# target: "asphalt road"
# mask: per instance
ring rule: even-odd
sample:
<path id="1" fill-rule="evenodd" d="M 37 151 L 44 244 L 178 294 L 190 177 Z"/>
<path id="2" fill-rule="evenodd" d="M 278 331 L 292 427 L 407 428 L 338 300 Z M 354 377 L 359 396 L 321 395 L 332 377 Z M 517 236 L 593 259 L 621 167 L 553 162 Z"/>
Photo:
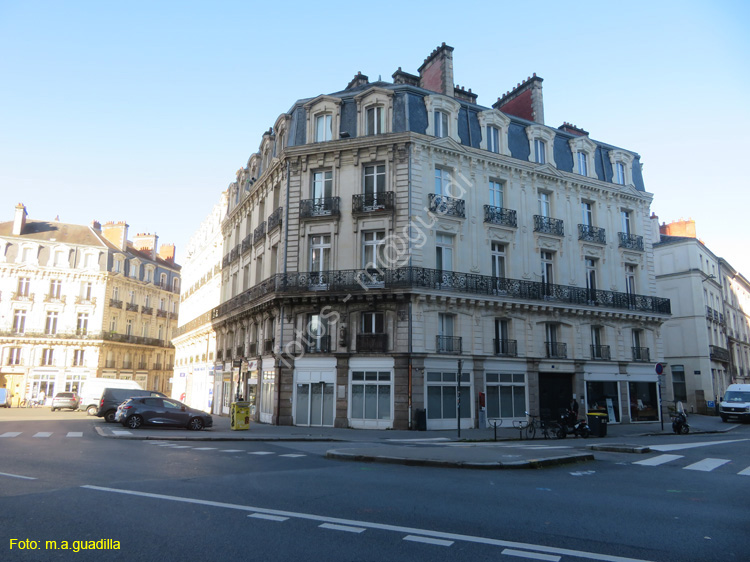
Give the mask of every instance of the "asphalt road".
<path id="1" fill-rule="evenodd" d="M 424 560 L 511 561 L 646 560 L 672 562 L 747 561 L 750 557 L 749 477 L 741 472 L 750 467 L 750 425 L 727 434 L 686 436 L 682 439 L 638 438 L 639 442 L 667 448 L 642 455 L 596 452 L 596 462 L 537 470 L 485 471 L 351 463 L 323 458 L 331 443 L 169 442 L 103 439 L 93 428 L 102 421 L 63 411 L 58 418 L 0 422 L 0 560 L 160 560 L 377 561 Z M 72 551 L 76 541 L 119 540 L 119 549 Z M 20 550 L 11 540 L 38 540 L 38 549 Z M 58 550 L 47 549 L 45 541 L 57 541 Z M 70 550 L 60 549 L 66 540 Z"/>

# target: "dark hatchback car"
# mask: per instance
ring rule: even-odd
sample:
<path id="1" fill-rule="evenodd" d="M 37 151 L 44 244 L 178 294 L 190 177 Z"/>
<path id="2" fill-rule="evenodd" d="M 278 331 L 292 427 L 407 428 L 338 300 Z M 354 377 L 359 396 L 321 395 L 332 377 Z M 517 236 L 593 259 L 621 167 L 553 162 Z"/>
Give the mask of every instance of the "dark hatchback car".
<path id="1" fill-rule="evenodd" d="M 192 408 L 174 399 L 155 397 L 137 397 L 129 399 L 120 405 L 115 416 L 115 421 L 120 422 L 124 426 L 134 429 L 147 425 L 156 426 L 164 426 L 185 427 L 191 430 L 199 430 L 212 427 L 213 419 L 208 413 Z"/>

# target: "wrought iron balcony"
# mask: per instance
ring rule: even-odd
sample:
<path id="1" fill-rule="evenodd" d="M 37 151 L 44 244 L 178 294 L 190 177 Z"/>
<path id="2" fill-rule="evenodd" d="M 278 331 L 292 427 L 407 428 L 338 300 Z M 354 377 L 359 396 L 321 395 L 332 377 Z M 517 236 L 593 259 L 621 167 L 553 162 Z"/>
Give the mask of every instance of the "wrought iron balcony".
<path id="1" fill-rule="evenodd" d="M 15 292 L 11 292 L 11 300 L 14 301 L 34 301 L 35 294 L 33 293 L 27 294 Z"/>
<path id="2" fill-rule="evenodd" d="M 436 338 L 436 348 L 438 353 L 462 354 L 462 337 L 441 336 L 437 335 Z"/>
<path id="3" fill-rule="evenodd" d="M 244 253 L 253 247 L 253 236 L 252 234 L 248 234 L 243 240 L 241 244 L 241 253 L 245 254 Z"/>
<path id="4" fill-rule="evenodd" d="M 352 213 L 356 214 L 369 213 L 380 211 L 392 211 L 395 207 L 395 193 L 391 191 L 385 192 L 378 192 L 367 194 L 354 194 L 352 200 Z"/>
<path id="5" fill-rule="evenodd" d="M 161 369 L 162 371 L 162 363 L 154 363 L 154 370 L 160 371 Z"/>
<path id="6" fill-rule="evenodd" d="M 264 340 L 264 344 L 263 348 L 264 350 L 264 354 L 270 354 L 274 352 L 274 344 L 275 340 L 276 339 L 273 338 Z"/>
<path id="7" fill-rule="evenodd" d="M 244 346 L 240 345 L 242 346 L 237 346 L 235 352 L 235 356 L 239 358 L 244 356 Z"/>
<path id="8" fill-rule="evenodd" d="M 248 344 L 248 357 L 252 357 L 257 356 L 257 350 L 258 346 L 256 342 L 255 342 Z"/>
<path id="9" fill-rule="evenodd" d="M 560 342 L 555 342 L 545 341 L 546 355 L 547 358 L 567 358 L 567 344 Z"/>
<path id="10" fill-rule="evenodd" d="M 494 224 L 511 227 L 517 227 L 517 214 L 515 210 L 500 207 L 496 207 L 488 205 L 484 205 L 484 223 Z"/>
<path id="11" fill-rule="evenodd" d="M 266 222 L 264 221 L 258 225 L 254 230 L 253 237 L 253 244 L 256 245 L 266 236 Z"/>
<path id="12" fill-rule="evenodd" d="M 225 268 L 229 266 L 230 262 L 229 253 L 222 258 L 222 268 Z"/>
<path id="13" fill-rule="evenodd" d="M 76 296 L 75 300 L 75 304 L 91 304 L 95 305 L 96 303 L 96 297 L 92 297 Z"/>
<path id="14" fill-rule="evenodd" d="M 579 240 L 601 244 L 606 244 L 606 240 L 605 229 L 589 225 L 578 224 Z"/>
<path id="15" fill-rule="evenodd" d="M 650 362 L 650 352 L 649 348 L 645 347 L 632 347 L 633 361 L 644 362 Z"/>
<path id="16" fill-rule="evenodd" d="M 126 305 L 126 309 L 127 311 L 131 311 L 138 312 L 139 308 L 140 307 L 136 304 L 132 303 L 127 303 Z"/>
<path id="17" fill-rule="evenodd" d="M 230 251 L 229 258 L 229 262 L 230 264 L 234 262 L 239 256 L 240 250 L 239 252 L 240 246 L 236 246 Z"/>
<path id="18" fill-rule="evenodd" d="M 267 222 L 267 227 L 269 232 L 275 228 L 280 226 L 282 222 L 283 207 L 279 207 L 274 210 L 272 214 L 268 217 Z"/>
<path id="19" fill-rule="evenodd" d="M 517 340 L 501 339 L 493 339 L 493 345 L 494 353 L 496 356 L 500 356 L 517 357 Z"/>
<path id="20" fill-rule="evenodd" d="M 439 215 L 446 216 L 451 216 L 465 218 L 465 200 L 436 194 L 429 194 L 429 210 Z"/>
<path id="21" fill-rule="evenodd" d="M 357 334 L 356 339 L 356 344 L 357 352 L 376 352 L 383 353 L 387 352 L 388 334 L 382 333 L 366 333 L 362 334 Z"/>
<path id="22" fill-rule="evenodd" d="M 116 366 L 116 364 L 114 360 L 106 360 L 105 363 L 105 368 L 115 368 Z"/>
<path id="23" fill-rule="evenodd" d="M 139 362 L 137 368 L 140 370 L 147 370 L 147 363 L 143 362 Z"/>
<path id="24" fill-rule="evenodd" d="M 44 296 L 44 301 L 50 303 L 63 303 L 63 305 L 66 301 L 66 296 L 64 295 L 56 295 L 58 296 L 48 294 Z"/>
<path id="25" fill-rule="evenodd" d="M 710 359 L 716 361 L 724 363 L 730 363 L 730 352 L 725 348 L 713 345 L 709 345 L 710 355 Z"/>
<path id="26" fill-rule="evenodd" d="M 710 320 L 711 319 L 713 318 L 713 310 L 710 306 L 706 306 L 706 318 Z"/>
<path id="27" fill-rule="evenodd" d="M 643 237 L 638 235 L 630 234 L 622 232 L 618 232 L 619 240 L 619 247 L 627 249 L 640 251 L 644 251 L 644 246 Z"/>
<path id="28" fill-rule="evenodd" d="M 124 369 L 128 369 L 128 370 L 132 369 L 133 364 L 132 361 L 124 361 L 123 364 L 122 368 Z"/>
<path id="29" fill-rule="evenodd" d="M 610 345 L 591 345 L 591 355 L 592 359 L 597 360 L 605 360 L 607 361 L 611 360 L 610 349 Z"/>
<path id="30" fill-rule="evenodd" d="M 223 359 L 223 350 L 217 350 L 216 355 L 217 362 L 218 361 L 222 361 Z"/>
<path id="31" fill-rule="evenodd" d="M 143 306 L 141 310 L 142 314 L 147 315 L 152 315 L 153 313 L 153 308 L 151 307 Z"/>
<path id="32" fill-rule="evenodd" d="M 325 197 L 327 198 L 308 199 L 300 201 L 300 208 L 299 217 L 302 219 L 333 216 L 339 217 L 340 213 L 340 197 Z"/>
<path id="33" fill-rule="evenodd" d="M 330 335 L 323 336 L 313 337 L 308 340 L 303 340 L 303 346 L 305 353 L 330 353 Z"/>
<path id="34" fill-rule="evenodd" d="M 559 236 L 564 236 L 564 225 L 563 220 L 539 215 L 534 215 L 534 231 Z"/>
<path id="35" fill-rule="evenodd" d="M 157 318 L 158 317 L 166 318 L 168 314 L 168 313 L 166 310 L 158 309 L 156 311 Z"/>
<path id="36" fill-rule="evenodd" d="M 123 303 L 121 300 L 110 299 L 110 306 L 114 308 L 117 308 L 122 309 Z"/>

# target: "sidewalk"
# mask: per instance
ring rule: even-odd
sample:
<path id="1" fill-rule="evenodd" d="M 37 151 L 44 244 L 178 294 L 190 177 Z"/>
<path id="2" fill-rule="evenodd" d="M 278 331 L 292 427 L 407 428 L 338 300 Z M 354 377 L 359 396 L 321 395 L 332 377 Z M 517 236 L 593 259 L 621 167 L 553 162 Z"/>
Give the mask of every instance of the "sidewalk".
<path id="1" fill-rule="evenodd" d="M 102 437 L 118 439 L 186 441 L 246 441 L 269 442 L 319 441 L 332 443 L 332 448 L 326 454 L 327 458 L 356 461 L 394 463 L 410 465 L 492 469 L 507 468 L 535 468 L 552 465 L 582 462 L 594 459 L 592 450 L 644 453 L 649 451 L 647 446 L 628 444 L 629 439 L 647 436 L 670 436 L 681 438 L 672 433 L 671 421 L 665 420 L 663 430 L 660 422 L 646 422 L 630 424 L 608 424 L 606 437 L 578 438 L 571 436 L 563 440 L 544 440 L 538 436 L 533 440 L 520 439 L 522 433 L 512 427 L 497 427 L 497 442 L 494 429 L 462 429 L 460 439 L 457 431 L 361 430 L 323 427 L 276 426 L 254 423 L 245 431 L 231 431 L 228 417 L 214 417 L 214 428 L 197 432 L 180 429 L 149 429 L 129 430 L 115 424 L 96 423 L 95 429 Z M 688 420 L 693 434 L 728 432 L 737 425 L 722 423 L 719 417 L 691 415 Z"/>

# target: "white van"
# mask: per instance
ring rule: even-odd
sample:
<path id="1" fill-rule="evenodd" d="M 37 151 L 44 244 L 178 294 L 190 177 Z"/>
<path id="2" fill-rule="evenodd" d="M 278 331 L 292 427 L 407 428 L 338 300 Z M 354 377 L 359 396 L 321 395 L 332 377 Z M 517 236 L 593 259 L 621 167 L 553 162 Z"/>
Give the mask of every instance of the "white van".
<path id="1" fill-rule="evenodd" d="M 97 414 L 102 393 L 105 388 L 143 389 L 138 383 L 132 380 L 99 378 L 86 379 L 81 392 L 81 400 L 79 410 L 86 410 L 89 415 L 93 416 Z"/>
<path id="2" fill-rule="evenodd" d="M 731 420 L 745 421 L 750 419 L 750 384 L 732 384 L 727 387 L 725 395 L 720 403 L 719 413 L 723 422 L 727 422 Z"/>

